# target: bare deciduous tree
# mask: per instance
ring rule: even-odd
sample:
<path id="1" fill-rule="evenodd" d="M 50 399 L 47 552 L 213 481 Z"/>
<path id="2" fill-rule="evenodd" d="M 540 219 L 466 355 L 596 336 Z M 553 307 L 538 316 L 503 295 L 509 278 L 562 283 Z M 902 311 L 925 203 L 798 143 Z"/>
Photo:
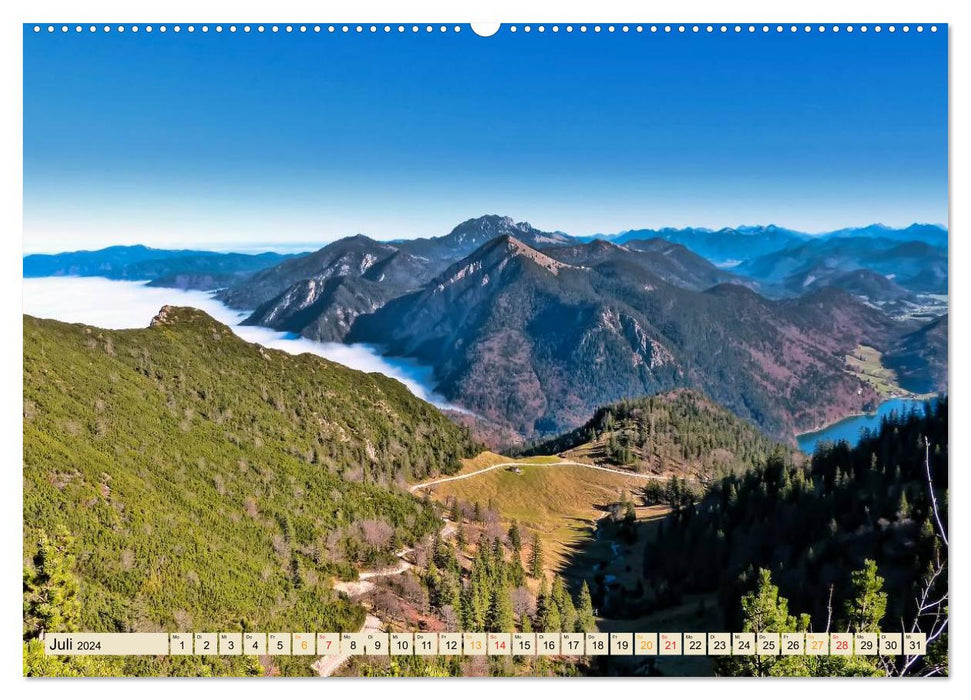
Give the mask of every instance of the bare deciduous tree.
<path id="1" fill-rule="evenodd" d="M 928 647 L 946 633 L 948 625 L 948 601 L 947 560 L 948 536 L 942 520 L 940 507 L 935 493 L 930 461 L 930 440 L 925 436 L 925 471 L 936 544 L 935 557 L 922 580 L 915 598 L 915 614 L 909 633 L 925 633 Z M 901 676 L 911 675 L 934 676 L 947 674 L 947 655 L 940 661 L 931 661 L 929 657 L 905 654 L 901 657 L 882 657 L 881 662 L 888 675 Z M 900 627 L 905 628 L 903 620 Z"/>
<path id="2" fill-rule="evenodd" d="M 362 540 L 371 547 L 380 548 L 387 545 L 394 533 L 394 528 L 383 520 L 369 519 L 360 521 L 358 525 Z"/>
<path id="3" fill-rule="evenodd" d="M 528 588 L 524 586 L 520 586 L 513 590 L 511 595 L 513 611 L 517 619 L 520 620 L 525 616 L 531 617 L 535 614 L 536 602 L 535 597 Z"/>

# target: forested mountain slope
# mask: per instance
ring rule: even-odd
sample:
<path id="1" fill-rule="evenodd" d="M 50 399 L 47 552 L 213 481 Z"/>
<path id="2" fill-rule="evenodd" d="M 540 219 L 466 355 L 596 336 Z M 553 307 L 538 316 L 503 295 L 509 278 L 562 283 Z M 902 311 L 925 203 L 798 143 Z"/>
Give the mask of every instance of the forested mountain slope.
<path id="1" fill-rule="evenodd" d="M 559 454 L 568 459 L 577 459 L 628 468 L 640 472 L 696 477 L 705 481 L 743 471 L 779 446 L 753 425 L 742 420 L 697 392 L 685 389 L 627 400 L 601 407 L 582 427 L 530 447 L 525 453 L 529 455 Z"/>
<path id="2" fill-rule="evenodd" d="M 795 466 L 780 453 L 746 473 L 730 477 L 717 484 L 700 503 L 676 510 L 646 549 L 643 587 L 650 607 L 678 605 L 685 595 L 717 593 L 726 629 L 739 630 L 747 620 L 738 602 L 746 591 L 758 587 L 760 595 L 770 593 L 758 570 L 765 568 L 793 613 L 809 615 L 804 621 L 790 623 L 815 630 L 912 631 L 913 625 L 929 634 L 947 620 L 948 425 L 947 398 L 928 404 L 926 414 L 898 415 L 885 420 L 879 431 L 866 435 L 854 449 L 844 442 L 819 448 L 808 467 Z M 863 578 L 869 588 L 870 611 L 860 610 L 855 604 Z M 917 600 L 930 604 L 945 595 L 943 606 L 930 606 L 918 616 Z M 937 663 L 941 658 L 940 648 L 932 648 L 927 663 Z M 940 640 L 946 657 L 946 633 Z"/>
<path id="3" fill-rule="evenodd" d="M 332 576 L 352 576 L 357 566 L 388 563 L 397 549 L 439 528 L 433 511 L 394 485 L 457 470 L 461 459 L 477 450 L 464 432 L 393 379 L 356 372 L 313 355 L 294 356 L 243 342 L 226 327 L 195 309 L 165 307 L 146 330 L 113 331 L 24 317 L 24 494 L 25 638 L 70 625 L 87 631 L 357 629 L 364 612 L 329 590 Z M 70 561 L 69 572 L 77 580 L 75 605 L 52 617 L 41 603 L 52 595 L 51 568 Z M 176 673 L 181 661 L 171 659 L 153 672 Z M 239 672 L 227 662 L 206 660 L 217 665 L 212 672 Z"/>
<path id="4" fill-rule="evenodd" d="M 829 288 L 794 300 L 771 301 L 738 284 L 722 284 L 700 291 L 673 286 L 644 266 L 612 256 L 593 264 L 574 264 L 556 259 L 563 249 L 537 250 L 507 235 L 489 242 L 416 292 L 395 299 L 373 313 L 358 317 L 347 339 L 383 344 L 391 354 L 416 357 L 436 368 L 441 393 L 490 420 L 508 424 L 525 436 L 536 439 L 581 425 L 599 405 L 680 387 L 695 387 L 739 416 L 782 438 L 876 404 L 876 391 L 847 372 L 844 356 L 859 344 L 885 348 L 902 328 L 897 323 L 842 291 Z"/>

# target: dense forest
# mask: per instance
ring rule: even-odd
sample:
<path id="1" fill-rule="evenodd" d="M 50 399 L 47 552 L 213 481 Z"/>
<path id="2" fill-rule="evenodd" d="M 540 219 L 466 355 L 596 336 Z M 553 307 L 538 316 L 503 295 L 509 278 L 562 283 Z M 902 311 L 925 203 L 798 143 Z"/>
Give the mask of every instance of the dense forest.
<path id="1" fill-rule="evenodd" d="M 925 411 L 886 418 L 878 431 L 866 434 L 855 448 L 841 442 L 820 447 L 807 467 L 796 466 L 781 452 L 776 452 L 763 465 L 715 484 L 700 502 L 677 508 L 647 545 L 643 583 L 660 608 L 678 603 L 686 594 L 717 594 L 727 630 L 751 629 L 753 618 L 772 610 L 781 629 L 925 631 L 931 640 L 928 657 L 906 668 L 908 673 L 946 673 L 947 640 L 947 495 L 948 485 L 947 398 L 928 403 Z M 900 672 L 901 668 L 874 668 L 814 669 L 820 673 Z M 730 673 L 773 672 L 768 668 L 738 668 L 730 664 L 720 670 Z M 786 672 L 815 672 L 806 668 Z M 861 619 L 860 606 L 869 611 Z"/>
<path id="2" fill-rule="evenodd" d="M 329 580 L 355 576 L 358 567 L 391 562 L 395 551 L 440 528 L 440 520 L 430 506 L 404 493 L 396 484 L 457 470 L 459 459 L 478 451 L 466 433 L 392 379 L 360 373 L 311 355 L 292 356 L 243 342 L 226 327 L 197 310 L 165 307 L 149 329 L 113 331 L 24 317 L 24 640 L 29 673 L 68 674 L 95 662 L 74 659 L 61 665 L 36 655 L 42 630 L 110 631 L 300 629 L 357 630 L 363 620 L 363 609 L 331 591 Z M 146 674 L 246 673 L 243 660 L 170 658 L 156 662 L 131 658 L 99 661 L 99 672 Z"/>
<path id="3" fill-rule="evenodd" d="M 532 446 L 523 452 L 528 455 L 559 454 L 580 458 L 584 457 L 619 466 L 629 467 L 639 472 L 678 473 L 709 479 L 739 472 L 761 459 L 778 445 L 755 427 L 693 390 L 676 390 L 667 393 L 625 400 L 599 408 L 584 425 L 556 438 Z"/>
<path id="4" fill-rule="evenodd" d="M 596 630 L 593 603 L 586 583 L 571 593 L 563 576 L 548 575 L 543 546 L 538 536 L 528 537 L 515 521 L 505 528 L 493 507 L 479 502 L 470 503 L 453 498 L 443 505 L 450 525 L 455 528 L 447 537 L 439 533 L 425 538 L 411 552 L 417 566 L 401 576 L 381 578 L 365 596 L 369 608 L 392 629 L 423 629 L 474 632 L 587 632 Z M 495 675 L 577 675 L 583 667 L 579 660 L 544 657 L 466 657 L 458 658 L 409 657 L 393 659 L 354 658 L 350 675 Z"/>

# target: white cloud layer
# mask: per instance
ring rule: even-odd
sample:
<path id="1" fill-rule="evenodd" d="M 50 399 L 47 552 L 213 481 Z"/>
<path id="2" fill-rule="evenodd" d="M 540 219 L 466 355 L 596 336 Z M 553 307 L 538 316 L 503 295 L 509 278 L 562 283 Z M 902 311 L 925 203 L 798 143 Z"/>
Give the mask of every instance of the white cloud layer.
<path id="1" fill-rule="evenodd" d="M 406 358 L 383 357 L 375 346 L 364 344 L 323 343 L 262 327 L 237 325 L 249 314 L 230 309 L 206 292 L 150 287 L 143 282 L 119 281 L 89 277 L 49 277 L 23 279 L 23 312 L 33 316 L 112 329 L 145 328 L 163 305 L 186 306 L 201 309 L 219 321 L 232 327 L 234 333 L 244 340 L 293 354 L 311 353 L 363 372 L 377 372 L 402 382 L 414 395 L 441 408 L 461 410 L 434 392 L 434 369 Z"/>

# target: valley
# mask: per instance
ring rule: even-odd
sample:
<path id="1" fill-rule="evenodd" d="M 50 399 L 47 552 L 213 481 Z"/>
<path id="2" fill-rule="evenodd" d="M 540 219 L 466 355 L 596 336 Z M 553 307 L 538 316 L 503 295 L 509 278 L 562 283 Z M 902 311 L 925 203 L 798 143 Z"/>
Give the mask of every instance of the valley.
<path id="1" fill-rule="evenodd" d="M 847 577 L 871 557 L 886 562 L 896 615 L 907 616 L 907 567 L 931 561 L 915 434 L 934 436 L 934 464 L 946 459 L 946 396 L 919 413 L 891 412 L 889 402 L 935 397 L 947 390 L 946 231 L 932 227 L 852 230 L 812 237 L 776 227 L 666 230 L 584 240 L 492 215 L 462 222 L 445 236 L 386 242 L 355 235 L 306 254 L 240 257 L 135 248 L 25 258 L 25 307 L 75 324 L 24 315 L 25 663 L 49 670 L 35 655 L 40 631 L 54 625 L 138 631 L 189 628 L 200 620 L 229 629 L 258 627 L 411 630 L 593 630 L 737 628 L 740 597 L 757 583 L 753 564 L 770 568 L 794 602 L 818 619 L 818 592 L 831 584 L 844 601 L 853 597 Z M 708 659 L 609 661 L 590 659 L 377 661 L 356 657 L 328 659 L 175 660 L 109 662 L 104 671 L 148 675 L 446 675 L 709 674 L 728 670 Z M 43 603 L 51 594 L 67 596 L 62 619 L 50 620 Z M 797 509 L 828 535 L 815 539 L 792 523 Z M 849 483 L 868 500 L 860 512 L 850 497 Z M 759 531 L 759 513 L 777 524 L 773 532 Z M 847 442 L 820 448 L 832 436 Z M 809 590 L 791 575 L 804 572 Z"/>
<path id="2" fill-rule="evenodd" d="M 408 358 L 430 368 L 438 403 L 468 412 L 463 421 L 493 447 L 505 449 L 571 430 L 601 404 L 682 388 L 697 389 L 777 439 L 793 441 L 796 434 L 872 409 L 886 396 L 931 393 L 947 388 L 940 346 L 940 323 L 946 323 L 947 230 L 923 224 L 900 229 L 874 226 L 811 235 L 775 226 L 633 230 L 616 235 L 583 238 L 540 230 L 507 217 L 488 215 L 464 221 L 444 236 L 386 242 L 359 235 L 342 239 L 311 253 L 249 256 L 117 247 L 100 251 L 24 257 L 25 275 L 104 274 L 128 279 L 140 275 L 155 285 L 176 285 L 173 275 L 209 276 L 217 299 L 246 316 L 243 327 L 268 328 L 316 343 L 370 345 L 388 356 Z M 882 364 L 864 367 L 856 357 L 861 346 Z"/>
<path id="3" fill-rule="evenodd" d="M 775 484 L 779 467 L 797 484 L 808 472 L 806 459 L 698 392 L 683 389 L 599 407 L 583 425 L 513 456 L 485 451 L 463 431 L 392 379 L 363 374 L 311 355 L 293 356 L 241 341 L 228 327 L 196 309 L 164 307 L 146 329 L 114 331 L 25 317 L 25 512 L 31 514 L 24 532 L 26 629 L 46 624 L 39 601 L 53 552 L 62 552 L 85 609 L 70 612 L 84 628 L 181 629 L 200 619 L 223 619 L 221 626 L 318 626 L 346 630 L 538 629 L 543 630 L 712 629 L 729 624 L 731 606 L 705 586 L 705 561 L 720 545 L 706 540 L 672 550 L 686 536 L 690 514 L 732 488 L 750 488 L 753 473 Z M 261 659 L 255 668 L 226 658 L 190 663 L 169 657 L 140 672 L 297 675 L 445 674 L 712 673 L 711 660 L 598 661 L 594 659 L 503 661 L 494 669 L 475 659 L 412 661 L 404 668 L 361 657 Z M 150 494 L 162 494 L 166 513 L 152 511 Z M 124 659 L 108 670 L 132 672 Z M 895 432 L 917 429 L 910 417 Z M 684 591 L 671 587 L 674 578 L 687 581 Z M 32 643 L 29 631 L 25 653 L 30 664 Z"/>
<path id="4" fill-rule="evenodd" d="M 430 582 L 430 611 L 436 610 L 433 593 L 440 575 L 438 565 L 452 557 L 460 579 L 474 581 L 485 552 L 496 552 L 491 542 L 500 542 L 511 567 L 525 569 L 521 586 L 510 591 L 515 628 L 547 630 L 562 623 L 558 612 L 552 622 L 543 611 L 543 598 L 551 580 L 573 594 L 590 590 L 593 617 L 589 619 L 598 631 L 664 631 L 738 629 L 737 598 L 749 583 L 745 573 L 735 582 L 711 569 L 727 555 L 729 567 L 740 566 L 751 554 L 746 543 L 751 538 L 776 539 L 773 530 L 752 532 L 743 526 L 720 545 L 709 540 L 711 535 L 692 526 L 695 518 L 726 517 L 759 519 L 747 510 L 755 505 L 760 482 L 771 490 L 786 489 L 813 503 L 812 488 L 834 488 L 847 499 L 861 487 L 823 486 L 822 478 L 831 463 L 847 463 L 832 452 L 823 454 L 818 465 L 797 467 L 782 451 L 774 450 L 755 460 L 752 467 L 692 494 L 641 488 L 627 481 L 584 472 L 549 455 L 525 460 L 508 460 L 499 455 L 480 455 L 460 469 L 463 478 L 430 485 L 430 494 L 448 522 L 448 533 L 416 550 L 406 572 L 380 580 L 361 598 L 387 629 L 468 629 L 460 616 L 452 619 L 449 605 L 439 608 L 443 617 L 436 620 L 417 613 L 414 583 Z M 785 590 L 803 605 L 813 602 L 812 618 L 821 623 L 820 592 L 833 580 L 840 598 L 854 595 L 848 583 L 834 571 L 813 569 L 813 557 L 854 559 L 863 551 L 879 556 L 893 575 L 887 584 L 895 610 L 907 610 L 906 593 L 913 582 L 900 575 L 908 557 L 895 549 L 883 552 L 867 533 L 879 524 L 863 512 L 846 512 L 837 518 L 853 553 L 828 550 L 816 555 L 801 549 L 785 556 L 799 562 L 799 574 L 781 575 Z M 938 437 L 945 408 L 922 419 L 902 417 L 850 457 L 851 462 L 865 462 L 881 450 L 903 460 L 905 475 L 894 477 L 883 462 L 877 462 L 880 478 L 863 474 L 870 484 L 863 492 L 886 513 L 898 484 L 917 478 L 920 457 L 905 446 L 915 430 Z M 616 675 L 705 675 L 730 673 L 730 666 L 712 657 L 635 658 L 573 659 L 585 673 Z M 480 660 L 468 659 L 438 668 L 394 668 L 393 674 L 459 673 L 473 676 L 488 672 Z M 558 673 L 527 658 L 516 662 L 500 661 L 503 675 Z M 381 662 L 356 658 L 342 671 L 348 675 L 384 673 L 390 669 Z M 877 673 L 873 666 L 841 668 L 807 666 L 804 675 Z M 902 531 L 891 536 L 907 541 L 912 510 L 892 515 Z M 531 539 L 542 547 L 542 570 L 534 571 Z M 797 583 L 808 565 L 813 573 L 812 594 Z M 789 525 L 776 532 L 794 534 L 799 542 L 807 535 Z M 787 518 L 785 505 L 762 511 Z M 739 547 L 746 552 L 739 564 L 730 559 Z M 577 619 L 572 603 L 565 606 L 569 620 Z M 735 488 L 746 503 L 734 504 Z M 683 538 L 700 538 L 689 549 Z M 911 491 L 922 510 L 928 504 Z"/>

